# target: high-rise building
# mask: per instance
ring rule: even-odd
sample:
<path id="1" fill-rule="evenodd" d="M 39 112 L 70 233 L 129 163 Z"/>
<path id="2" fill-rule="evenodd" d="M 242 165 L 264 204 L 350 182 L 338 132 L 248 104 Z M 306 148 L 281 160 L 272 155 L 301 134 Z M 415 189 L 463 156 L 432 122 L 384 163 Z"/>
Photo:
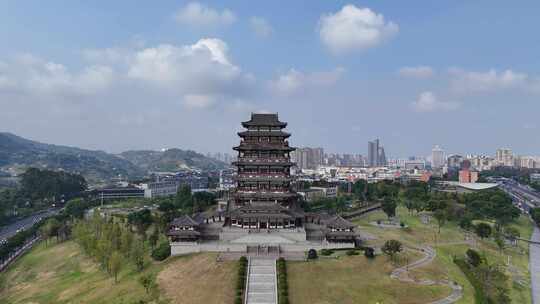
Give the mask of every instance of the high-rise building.
<path id="1" fill-rule="evenodd" d="M 380 145 L 379 139 L 375 139 L 374 141 L 369 141 L 368 144 L 368 166 L 371 167 L 385 166 L 387 165 L 387 161 L 385 153 L 384 147 Z"/>
<path id="2" fill-rule="evenodd" d="M 510 167 L 514 166 L 513 156 L 512 151 L 513 150 L 505 148 L 501 148 L 496 150 L 496 163 L 500 166 L 506 166 Z"/>
<path id="3" fill-rule="evenodd" d="M 315 169 L 319 166 L 323 164 L 324 156 L 324 152 L 323 148 L 318 148 L 302 147 L 304 148 L 299 148 L 293 152 L 291 156 L 296 165 L 300 169 Z"/>
<path id="4" fill-rule="evenodd" d="M 437 169 L 441 168 L 446 164 L 444 150 L 438 145 L 436 145 L 432 150 L 432 168 Z"/>
<path id="5" fill-rule="evenodd" d="M 377 138 L 376 140 L 368 142 L 368 166 L 373 167 L 377 166 L 378 162 L 379 145 L 379 141 Z"/>
<path id="6" fill-rule="evenodd" d="M 387 159 L 385 153 L 385 151 L 383 146 L 379 146 L 378 164 L 378 166 L 386 166 L 387 164 Z"/>

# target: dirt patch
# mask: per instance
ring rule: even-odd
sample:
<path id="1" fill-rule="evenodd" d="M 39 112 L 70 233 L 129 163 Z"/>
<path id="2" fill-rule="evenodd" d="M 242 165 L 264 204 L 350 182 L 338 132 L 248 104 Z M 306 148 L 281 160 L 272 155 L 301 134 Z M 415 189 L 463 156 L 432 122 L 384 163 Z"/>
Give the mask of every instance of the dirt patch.
<path id="1" fill-rule="evenodd" d="M 202 303 L 209 304 L 213 304 L 232 303 L 234 299 L 234 290 L 236 275 L 236 262 L 216 262 L 216 254 L 199 254 L 191 256 L 179 258 L 168 265 L 159 273 L 157 278 L 160 288 L 171 301 L 171 303 L 194 304 Z"/>

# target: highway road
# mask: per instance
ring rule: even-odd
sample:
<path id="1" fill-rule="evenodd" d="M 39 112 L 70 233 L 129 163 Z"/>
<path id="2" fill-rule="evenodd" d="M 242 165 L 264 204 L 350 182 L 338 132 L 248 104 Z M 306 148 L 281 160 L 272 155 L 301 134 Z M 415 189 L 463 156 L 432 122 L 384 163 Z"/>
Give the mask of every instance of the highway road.
<path id="1" fill-rule="evenodd" d="M 13 223 L 6 226 L 0 227 L 0 242 L 7 239 L 15 234 L 22 229 L 27 229 L 31 227 L 42 219 L 50 217 L 59 213 L 60 209 L 49 209 L 44 211 L 43 211 L 27 217 L 19 220 Z"/>

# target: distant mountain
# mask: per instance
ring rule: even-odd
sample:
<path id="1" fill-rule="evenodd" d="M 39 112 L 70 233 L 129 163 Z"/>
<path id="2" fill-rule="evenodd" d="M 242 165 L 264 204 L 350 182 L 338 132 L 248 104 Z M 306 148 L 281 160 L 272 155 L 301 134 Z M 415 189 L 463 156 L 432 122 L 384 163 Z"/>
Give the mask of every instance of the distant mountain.
<path id="1" fill-rule="evenodd" d="M 109 180 L 120 175 L 124 177 L 135 178 L 143 177 L 150 171 L 175 171 L 181 169 L 215 170 L 227 167 L 225 163 L 193 151 L 177 149 L 170 149 L 162 152 L 145 150 L 137 151 L 129 151 L 116 155 L 100 151 L 88 150 L 72 147 L 46 144 L 26 139 L 13 134 L 0 132 L 0 168 L 0 172 L 10 168 L 21 174 L 27 167 L 47 168 L 53 170 L 62 170 L 82 174 L 91 183 L 97 183 Z"/>
<path id="2" fill-rule="evenodd" d="M 183 169 L 189 169 L 214 170 L 226 168 L 228 164 L 212 158 L 207 157 L 199 153 L 189 150 L 183 150 L 174 148 L 163 151 L 137 150 L 122 152 L 120 156 L 138 166 L 146 171 L 175 171 Z"/>
<path id="3" fill-rule="evenodd" d="M 61 169 L 67 171 L 82 174 L 90 183 L 94 183 L 110 179 L 119 175 L 131 177 L 139 177 L 144 176 L 145 171 L 128 161 L 118 156 L 101 151 L 88 150 L 72 147 L 54 145 L 41 143 L 23 138 L 10 133 L 0 133 L 0 168 L 6 169 L 11 167 L 16 171 L 22 172 L 28 167 L 47 168 L 53 170 L 57 170 Z"/>

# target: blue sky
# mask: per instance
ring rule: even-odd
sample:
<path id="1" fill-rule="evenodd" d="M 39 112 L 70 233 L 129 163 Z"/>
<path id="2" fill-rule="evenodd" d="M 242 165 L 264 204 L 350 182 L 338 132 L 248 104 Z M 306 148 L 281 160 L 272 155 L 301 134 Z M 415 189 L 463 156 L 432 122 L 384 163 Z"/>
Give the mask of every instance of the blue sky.
<path id="1" fill-rule="evenodd" d="M 279 112 L 281 119 L 288 121 L 294 145 L 323 146 L 327 151 L 366 154 L 368 140 L 379 136 L 389 156 L 427 155 L 433 145 L 439 144 L 449 152 L 493 154 L 497 147 L 509 147 L 523 155 L 540 155 L 540 38 L 538 34 L 540 5 L 537 1 L 520 1 L 519 6 L 506 1 L 347 1 L 207 1 L 203 2 L 179 1 L 46 1 L 1 1 L 0 6 L 0 106 L 0 129 L 41 141 L 118 152 L 129 149 L 189 148 L 201 151 L 228 151 L 238 141 L 235 132 L 252 111 Z"/>

